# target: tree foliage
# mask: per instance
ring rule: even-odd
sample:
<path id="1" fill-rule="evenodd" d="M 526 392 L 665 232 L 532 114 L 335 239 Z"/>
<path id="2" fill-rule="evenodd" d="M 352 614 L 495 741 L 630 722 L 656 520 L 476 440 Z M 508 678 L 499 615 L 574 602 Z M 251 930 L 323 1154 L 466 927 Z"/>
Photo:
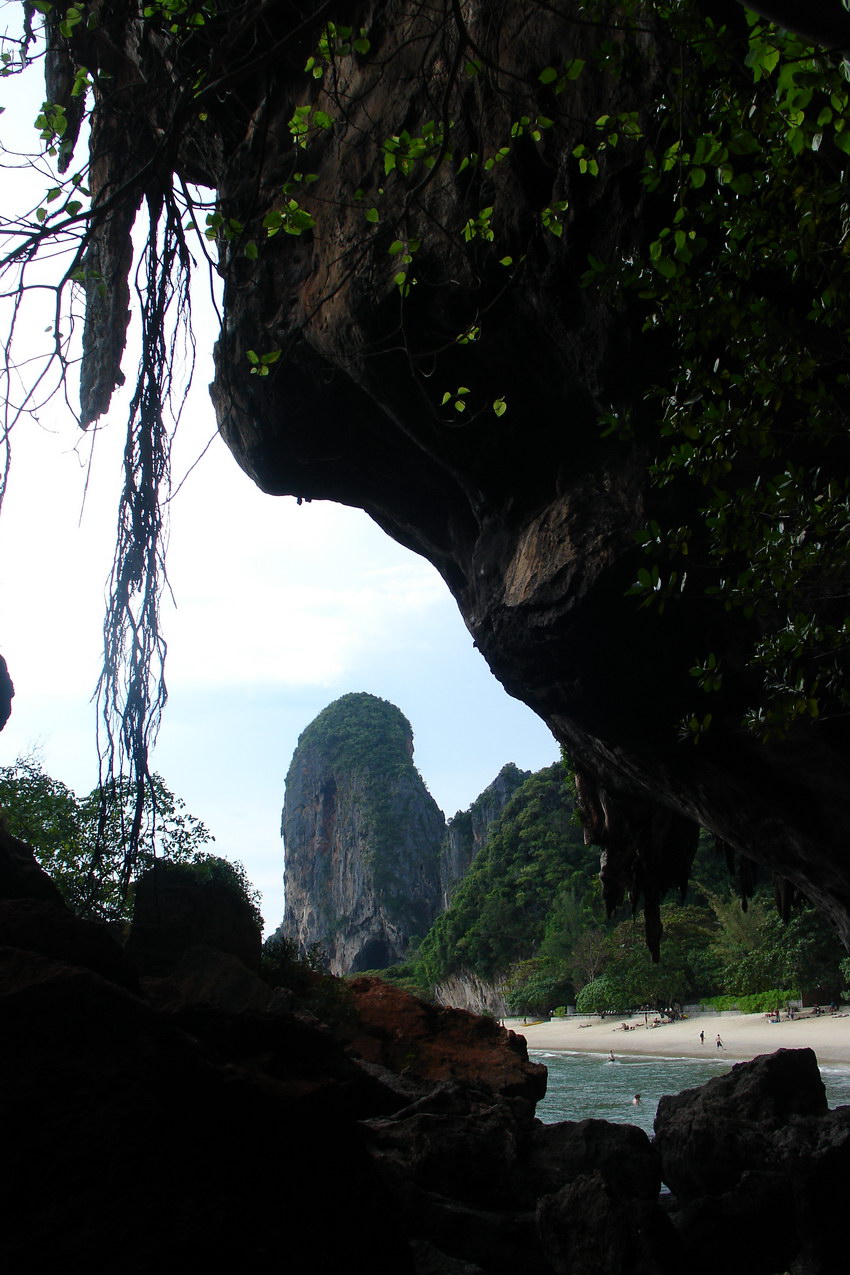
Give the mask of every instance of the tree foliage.
<path id="1" fill-rule="evenodd" d="M 786 925 L 774 911 L 765 885 L 757 886 L 745 909 L 719 853 L 708 838 L 702 838 L 695 862 L 690 900 L 661 904 L 663 939 L 659 961 L 653 962 L 645 945 L 642 924 L 622 910 L 606 919 L 601 899 L 595 848 L 584 846 L 572 817 L 574 799 L 568 773 L 561 764 L 535 773 L 519 788 L 492 829 L 447 909 L 434 923 L 404 972 L 421 994 L 452 974 L 469 974 L 498 984 L 512 1013 L 547 1013 L 560 1004 L 575 1003 L 580 1012 L 626 1013 L 644 1005 L 658 1011 L 726 993 L 738 997 L 779 988 L 797 988 L 824 1000 L 838 995 L 844 975 L 838 970 L 844 949 L 826 919 L 807 904 L 796 905 Z"/>
<path id="2" fill-rule="evenodd" d="M 560 763 L 531 775 L 514 794 L 452 897 L 449 907 L 436 921 L 420 946 L 419 957 L 432 986 L 449 974 L 468 967 L 485 978 L 502 977 L 515 962 L 535 956 L 545 938 L 554 901 L 556 918 L 575 908 L 570 893 L 584 895 L 596 866 L 595 854 L 584 845 L 579 827 L 572 820 L 573 802 L 564 782 Z M 555 919 L 550 930 L 550 943 L 555 943 Z"/>
<path id="3" fill-rule="evenodd" d="M 0 770 L 0 805 L 8 830 L 32 847 L 41 866 L 53 878 L 70 907 L 81 915 L 109 919 L 126 918 L 130 913 L 131 884 L 125 880 L 126 845 L 135 808 L 135 795 L 131 785 L 120 785 L 108 807 L 108 817 L 104 826 L 102 793 L 97 789 L 81 799 L 61 781 L 49 777 L 37 761 L 28 757 Z M 244 878 L 243 868 L 202 852 L 214 838 L 204 824 L 186 810 L 184 802 L 170 791 L 160 776 L 154 775 L 148 788 L 136 876 L 158 859 L 192 866 L 199 874 L 231 873 L 256 907 L 256 898 Z"/>

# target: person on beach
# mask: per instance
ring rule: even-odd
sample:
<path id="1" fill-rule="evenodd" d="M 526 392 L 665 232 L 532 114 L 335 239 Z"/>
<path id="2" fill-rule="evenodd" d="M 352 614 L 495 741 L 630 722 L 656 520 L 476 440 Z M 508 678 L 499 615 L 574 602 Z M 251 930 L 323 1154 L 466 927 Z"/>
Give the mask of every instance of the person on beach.
<path id="1" fill-rule="evenodd" d="M 613 1050 L 612 1050 L 610 1051 L 609 1052 L 609 1056 L 608 1061 L 611 1062 L 615 1062 L 615 1056 L 613 1052 Z"/>
<path id="2" fill-rule="evenodd" d="M 725 1048 L 722 1041 L 719 1032 L 716 1037 L 716 1049 Z"/>
<path id="3" fill-rule="evenodd" d="M 700 1041 L 702 1046 L 704 1043 L 705 1035 L 704 1030 L 701 1030 L 699 1034 Z"/>

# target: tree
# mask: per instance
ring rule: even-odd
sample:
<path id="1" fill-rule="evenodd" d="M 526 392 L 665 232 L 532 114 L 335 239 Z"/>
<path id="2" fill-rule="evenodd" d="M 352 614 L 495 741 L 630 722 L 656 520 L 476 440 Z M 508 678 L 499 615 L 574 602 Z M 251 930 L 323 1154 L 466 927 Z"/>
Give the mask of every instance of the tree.
<path id="1" fill-rule="evenodd" d="M 576 1008 L 579 1013 L 614 1013 L 621 1014 L 631 1012 L 636 1006 L 637 1002 L 630 998 L 628 990 L 604 973 L 584 987 L 577 996 Z"/>
<path id="2" fill-rule="evenodd" d="M 511 1013 L 524 1014 L 528 1013 L 547 1014 L 558 1005 L 562 1005 L 573 999 L 573 988 L 569 981 L 557 967 L 538 957 L 517 963 L 509 972 L 505 982 L 506 1002 Z"/>
<path id="3" fill-rule="evenodd" d="M 605 969 L 610 958 L 610 953 L 607 932 L 598 926 L 592 926 L 582 931 L 576 940 L 571 956 L 571 970 L 574 983 L 578 990 L 595 981 Z"/>
<path id="4" fill-rule="evenodd" d="M 631 1005 L 650 1004 L 661 1010 L 701 995 L 708 995 L 718 989 L 719 966 L 710 956 L 710 944 L 717 924 L 709 910 L 689 905 L 685 906 L 667 903 L 661 908 L 665 939 L 660 960 L 653 963 L 645 947 L 640 927 L 633 921 L 622 922 L 611 933 L 608 940 L 610 957 L 605 976 L 620 990 Z"/>
<path id="5" fill-rule="evenodd" d="M 135 795 L 131 784 L 119 783 L 104 827 L 102 794 L 98 788 L 80 800 L 69 787 L 47 775 L 37 760 L 26 758 L 0 770 L 0 807 L 9 830 L 33 847 L 40 864 L 54 880 L 70 906 L 81 915 L 111 919 L 128 917 L 130 910 L 130 892 L 125 879 L 126 842 L 135 807 Z M 185 803 L 168 789 L 161 777 L 155 774 L 146 790 L 145 823 L 137 862 L 137 875 L 159 858 L 175 863 L 209 865 L 211 857 L 202 853 L 202 848 L 215 839 L 202 822 L 186 811 Z M 242 865 L 227 865 L 238 876 Z"/>
<path id="6" fill-rule="evenodd" d="M 723 978 L 723 991 L 739 995 L 759 992 L 773 988 L 794 988 L 808 1000 L 830 1000 L 839 996 L 842 986 L 841 961 L 844 955 L 843 947 L 825 918 L 812 907 L 804 905 L 796 911 L 786 924 L 766 906 L 756 911 L 758 942 L 737 953 L 737 958 L 727 963 Z"/>

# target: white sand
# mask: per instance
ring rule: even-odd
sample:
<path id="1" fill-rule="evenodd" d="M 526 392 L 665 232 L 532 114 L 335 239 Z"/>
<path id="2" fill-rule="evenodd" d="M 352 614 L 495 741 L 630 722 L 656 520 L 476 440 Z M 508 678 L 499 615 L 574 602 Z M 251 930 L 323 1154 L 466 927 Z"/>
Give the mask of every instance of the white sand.
<path id="1" fill-rule="evenodd" d="M 524 1037 L 529 1049 L 624 1054 L 642 1054 L 673 1057 L 725 1057 L 735 1061 L 744 1060 L 782 1048 L 812 1047 L 820 1064 L 850 1064 L 850 1013 L 845 1005 L 835 1017 L 827 1014 L 814 1018 L 807 1009 L 793 1021 L 770 1024 L 764 1014 L 701 1015 L 656 1027 L 645 1026 L 643 1015 L 617 1019 L 579 1016 L 525 1025 L 522 1018 L 505 1020 L 505 1025 Z M 716 1048 L 716 1037 L 719 1032 L 724 1048 Z M 622 1022 L 627 1021 L 634 1030 L 623 1031 Z M 698 1037 L 701 1030 L 704 1034 L 704 1045 Z"/>

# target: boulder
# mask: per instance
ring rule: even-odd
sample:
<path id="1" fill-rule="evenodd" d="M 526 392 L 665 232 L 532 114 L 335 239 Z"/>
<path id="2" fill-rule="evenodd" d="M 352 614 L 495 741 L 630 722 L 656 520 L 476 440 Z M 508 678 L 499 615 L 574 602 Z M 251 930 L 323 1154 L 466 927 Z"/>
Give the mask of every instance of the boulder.
<path id="1" fill-rule="evenodd" d="M 303 1102 L 295 1082 L 225 1058 L 174 1021 L 100 975 L 31 952 L 0 948 L 0 1009 L 4 1025 L 4 1047 L 0 1054 L 0 1092 L 4 1093 L 3 1152 L 6 1180 L 0 1258 L 6 1270 L 24 1273 L 65 1268 L 139 1275 L 158 1269 L 256 1270 L 278 1263 L 327 1275 L 348 1267 L 398 1275 L 412 1271 L 412 1257 L 384 1203 L 379 1183 L 354 1122 L 323 1101 Z M 324 1053 L 352 1067 L 330 1041 Z M 314 1049 L 309 1064 L 320 1075 Z"/>
<path id="2" fill-rule="evenodd" d="M 259 971 L 262 943 L 260 921 L 248 901 L 227 882 L 193 878 L 184 865 L 159 863 L 143 873 L 134 886 L 132 929 L 127 944 L 127 953 L 143 973 L 157 975 L 171 973 L 188 949 L 198 946 L 208 946 L 235 956 L 249 969 Z"/>
<path id="3" fill-rule="evenodd" d="M 58 888 L 36 860 L 33 850 L 28 844 L 11 834 L 4 825 L 0 811 L 0 899 L 17 899 L 30 898 L 43 900 L 60 908 L 66 907 Z"/>
<path id="4" fill-rule="evenodd" d="M 599 1173 L 614 1198 L 657 1202 L 661 1183 L 661 1168 L 658 1153 L 643 1130 L 629 1124 L 617 1124 L 598 1119 L 587 1119 L 577 1122 L 566 1121 L 553 1124 L 536 1123 L 523 1160 L 524 1179 L 535 1198 L 561 1189 L 584 1174 Z"/>
<path id="5" fill-rule="evenodd" d="M 88 969 L 130 991 L 139 992 L 138 974 L 105 924 L 77 917 L 66 907 L 44 899 L 0 899 L 0 944 L 35 952 L 70 965 Z"/>
<path id="6" fill-rule="evenodd" d="M 669 1220 L 652 1200 L 624 1197 L 613 1190 L 602 1172 L 583 1173 L 555 1194 L 543 1197 L 538 1207 L 537 1218 L 542 1246 L 551 1269 L 557 1275 L 655 1275 L 680 1275 L 683 1270 L 681 1245 Z"/>
<path id="7" fill-rule="evenodd" d="M 663 1180 L 680 1200 L 687 1201 L 706 1195 L 719 1195 L 734 1189 L 743 1171 L 760 1168 L 773 1161 L 772 1136 L 779 1130 L 803 1118 L 822 1116 L 828 1111 L 824 1088 L 812 1049 L 781 1050 L 735 1066 L 727 1075 L 715 1078 L 700 1088 L 661 1098 L 655 1120 L 656 1147 L 661 1155 Z"/>
<path id="8" fill-rule="evenodd" d="M 682 1240 L 688 1269 L 699 1275 L 717 1269 L 718 1260 L 731 1275 L 775 1275 L 789 1270 L 795 1275 L 819 1275 L 834 1270 L 835 1255 L 844 1243 L 844 1207 L 850 1172 L 850 1107 L 828 1110 L 815 1055 L 810 1049 L 778 1051 L 735 1066 L 730 1073 L 703 1086 L 660 1101 L 655 1123 L 656 1145 L 661 1158 L 662 1176 L 675 1195 L 670 1214 Z M 715 1237 L 739 1226 L 747 1233 L 744 1243 L 719 1256 Z M 705 1243 L 714 1235 L 714 1250 L 709 1256 Z"/>
<path id="9" fill-rule="evenodd" d="M 360 1023 L 349 1046 L 353 1053 L 432 1086 L 452 1080 L 510 1098 L 523 1098 L 533 1104 L 545 1095 L 547 1073 L 544 1065 L 529 1062 L 524 1038 L 490 1020 L 459 1009 L 436 1007 L 376 978 L 359 978 L 348 983 Z"/>

